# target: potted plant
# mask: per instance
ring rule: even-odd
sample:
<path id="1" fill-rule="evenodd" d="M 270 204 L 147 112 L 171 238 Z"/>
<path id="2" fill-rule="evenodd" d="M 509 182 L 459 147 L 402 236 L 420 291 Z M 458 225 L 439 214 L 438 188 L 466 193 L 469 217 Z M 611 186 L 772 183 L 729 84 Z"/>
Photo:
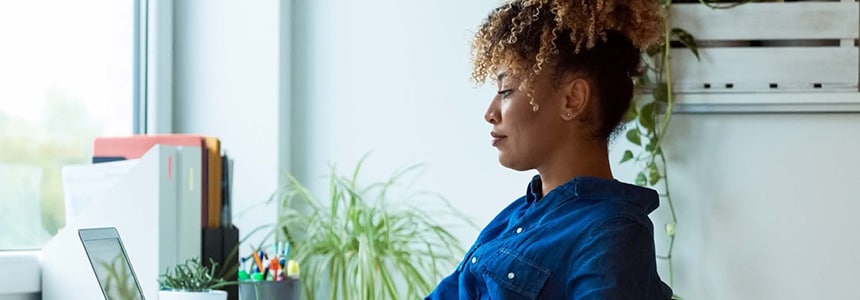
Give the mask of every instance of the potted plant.
<path id="1" fill-rule="evenodd" d="M 339 175 L 332 166 L 329 181 L 329 193 L 325 201 L 318 201 L 293 177 L 289 176 L 288 183 L 269 201 L 277 201 L 279 208 L 279 220 L 274 232 L 276 241 L 285 241 L 291 245 L 295 258 L 301 267 L 301 280 L 306 300 L 312 300 L 317 297 L 335 299 L 419 299 L 427 295 L 439 280 L 453 268 L 464 253 L 460 243 L 453 235 L 432 216 L 453 216 L 453 223 L 468 222 L 462 215 L 453 210 L 443 198 L 429 193 L 407 193 L 402 197 L 392 197 L 398 179 L 419 168 L 415 166 L 395 173 L 389 180 L 365 185 L 358 184 L 358 177 L 362 163 L 360 162 L 350 176 Z M 408 204 L 417 196 L 429 196 L 439 201 L 422 201 L 420 207 Z M 434 203 L 441 204 L 434 209 Z"/>
<path id="2" fill-rule="evenodd" d="M 160 286 L 159 299 L 164 300 L 226 300 L 227 296 L 227 292 L 216 289 L 233 283 L 225 281 L 216 275 L 217 262 L 210 260 L 210 267 L 204 266 L 197 257 L 176 266 L 172 269 L 168 269 L 158 280 Z"/>

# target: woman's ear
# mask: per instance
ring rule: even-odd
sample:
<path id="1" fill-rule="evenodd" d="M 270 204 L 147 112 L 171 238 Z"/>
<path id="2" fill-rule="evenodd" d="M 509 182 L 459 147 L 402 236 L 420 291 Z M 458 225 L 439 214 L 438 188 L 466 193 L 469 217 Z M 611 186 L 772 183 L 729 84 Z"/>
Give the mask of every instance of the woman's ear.
<path id="1" fill-rule="evenodd" d="M 571 76 L 571 79 L 566 81 L 562 87 L 563 97 L 562 110 L 561 108 L 562 117 L 565 121 L 569 121 L 577 119 L 582 120 L 587 119 L 588 110 L 587 109 L 591 96 L 591 86 L 588 80 L 580 76 Z"/>

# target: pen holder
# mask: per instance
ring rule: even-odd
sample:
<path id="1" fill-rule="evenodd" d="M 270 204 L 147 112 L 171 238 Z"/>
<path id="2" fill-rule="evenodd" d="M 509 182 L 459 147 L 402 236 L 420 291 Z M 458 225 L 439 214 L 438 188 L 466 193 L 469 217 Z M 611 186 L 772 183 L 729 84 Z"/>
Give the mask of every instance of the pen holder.
<path id="1" fill-rule="evenodd" d="M 241 282 L 239 285 L 239 300 L 299 300 L 301 295 L 301 285 L 299 279 L 287 278 L 285 280 L 277 281 L 251 281 Z"/>

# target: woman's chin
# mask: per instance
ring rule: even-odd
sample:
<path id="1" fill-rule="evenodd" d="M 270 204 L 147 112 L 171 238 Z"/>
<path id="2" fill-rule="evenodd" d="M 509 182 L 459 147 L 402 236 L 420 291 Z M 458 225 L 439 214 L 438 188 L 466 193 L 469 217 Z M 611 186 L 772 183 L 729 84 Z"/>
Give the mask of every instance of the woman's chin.
<path id="1" fill-rule="evenodd" d="M 498 158 L 500 164 L 504 167 L 517 171 L 526 171 L 532 169 L 532 168 L 526 166 L 522 161 L 517 159 L 511 155 L 505 153 L 500 151 Z"/>

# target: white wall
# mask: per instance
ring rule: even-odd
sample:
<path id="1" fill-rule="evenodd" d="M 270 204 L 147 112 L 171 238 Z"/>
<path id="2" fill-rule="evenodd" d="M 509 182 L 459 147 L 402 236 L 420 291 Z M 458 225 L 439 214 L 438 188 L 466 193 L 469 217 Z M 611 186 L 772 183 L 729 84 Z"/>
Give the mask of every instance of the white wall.
<path id="1" fill-rule="evenodd" d="M 275 221 L 275 211 L 262 205 L 276 188 L 282 164 L 279 151 L 284 131 L 280 130 L 279 121 L 282 113 L 282 77 L 280 65 L 282 56 L 280 21 L 282 7 L 277 0 L 234 1 L 230 0 L 183 0 L 174 2 L 174 38 L 173 77 L 174 112 L 173 127 L 175 132 L 204 134 L 220 137 L 223 147 L 235 161 L 233 198 L 235 202 L 234 219 L 243 236 L 252 229 Z"/>
<path id="2" fill-rule="evenodd" d="M 482 225 L 524 190 L 530 175 L 508 171 L 497 165 L 495 151 L 490 145 L 490 126 L 483 121 L 483 113 L 494 90 L 490 87 L 476 89 L 470 81 L 469 46 L 473 30 L 494 4 L 490 2 L 445 0 L 431 1 L 378 0 L 374 1 L 297 1 L 294 10 L 294 82 L 293 171 L 317 192 L 326 191 L 320 177 L 328 173 L 327 164 L 336 163 L 342 170 L 349 170 L 365 153 L 372 152 L 366 166 L 367 179 L 386 179 L 395 169 L 417 163 L 426 163 L 426 170 L 416 188 L 439 192 Z M 473 241 L 478 229 L 454 229 L 467 245 Z"/>
<path id="3" fill-rule="evenodd" d="M 860 235 L 853 233 L 860 224 L 855 212 L 860 211 L 860 193 L 857 189 L 860 179 L 860 140 L 856 132 L 860 125 L 860 114 L 766 114 L 732 115 L 710 114 L 676 116 L 667 140 L 666 152 L 670 160 L 671 189 L 679 216 L 676 244 L 676 287 L 684 299 L 856 299 L 860 293 L 860 258 Z M 668 217 L 667 211 L 663 210 L 653 216 L 658 229 L 658 248 L 665 249 L 662 228 Z M 617 162 L 620 158 L 625 144 L 619 143 L 612 152 Z M 634 173 L 627 169 L 618 168 L 620 177 L 632 179 Z"/>

